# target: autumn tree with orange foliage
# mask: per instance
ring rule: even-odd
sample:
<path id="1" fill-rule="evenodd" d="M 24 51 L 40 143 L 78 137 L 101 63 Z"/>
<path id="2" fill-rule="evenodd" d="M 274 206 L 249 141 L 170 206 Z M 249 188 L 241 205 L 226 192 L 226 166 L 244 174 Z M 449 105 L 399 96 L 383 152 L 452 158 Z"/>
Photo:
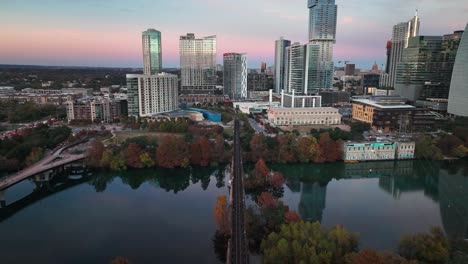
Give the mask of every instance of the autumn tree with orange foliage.
<path id="1" fill-rule="evenodd" d="M 258 203 L 261 208 L 268 208 L 277 207 L 278 205 L 278 201 L 271 193 L 267 192 L 262 192 L 257 198 Z"/>
<path id="2" fill-rule="evenodd" d="M 301 222 L 302 220 L 301 216 L 294 211 L 289 211 L 289 210 L 285 213 L 284 218 L 284 222 L 287 224 L 297 222 Z"/>
<path id="3" fill-rule="evenodd" d="M 102 158 L 104 150 L 104 146 L 102 142 L 97 140 L 93 140 L 95 141 L 92 141 L 89 149 L 88 150 L 87 157 L 86 161 L 89 166 L 94 167 L 98 167 L 100 166 L 100 162 Z"/>
<path id="4" fill-rule="evenodd" d="M 188 146 L 184 140 L 184 139 L 177 137 L 172 136 L 174 135 L 166 135 L 163 140 L 159 147 L 157 148 L 156 153 L 156 157 L 158 165 L 164 168 L 186 167 L 189 165 L 190 161 L 189 157 L 190 155 Z"/>
<path id="5" fill-rule="evenodd" d="M 263 159 L 259 159 L 256 164 L 255 169 L 255 173 L 257 177 L 261 177 L 266 178 L 270 173 L 270 171 L 265 162 Z"/>
<path id="6" fill-rule="evenodd" d="M 252 162 L 253 161 L 257 161 L 261 159 L 265 159 L 266 157 L 267 151 L 267 147 L 264 134 L 258 133 L 253 136 L 250 142 L 251 153 L 250 153 Z"/>
<path id="7" fill-rule="evenodd" d="M 128 167 L 133 168 L 143 168 L 144 166 L 140 159 L 142 152 L 141 148 L 136 144 L 134 143 L 130 143 L 127 148 L 126 155 L 126 162 Z"/>
<path id="8" fill-rule="evenodd" d="M 229 213 L 227 201 L 227 197 L 225 195 L 221 195 L 217 197 L 216 202 L 214 209 L 214 220 L 217 227 L 218 232 L 219 232 L 224 235 L 230 235 L 230 228 Z"/>
<path id="9" fill-rule="evenodd" d="M 332 162 L 336 161 L 340 159 L 342 155 L 341 152 L 340 144 L 331 139 L 328 133 L 325 133 L 321 134 L 320 139 L 318 143 L 319 149 L 319 153 L 318 157 L 317 162 Z"/>
<path id="10" fill-rule="evenodd" d="M 295 153 L 295 150 L 297 146 L 295 138 L 295 135 L 291 134 L 282 134 L 277 136 L 277 140 L 279 147 L 278 156 L 279 154 L 278 162 L 283 163 L 293 163 L 297 161 Z"/>

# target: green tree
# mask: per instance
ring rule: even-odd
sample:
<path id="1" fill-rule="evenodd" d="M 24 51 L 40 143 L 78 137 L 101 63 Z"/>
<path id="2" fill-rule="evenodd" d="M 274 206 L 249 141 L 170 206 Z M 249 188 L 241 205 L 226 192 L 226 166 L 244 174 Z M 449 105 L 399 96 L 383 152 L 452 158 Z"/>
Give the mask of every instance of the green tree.
<path id="1" fill-rule="evenodd" d="M 273 232 L 261 242 L 261 249 L 263 253 L 264 263 L 325 263 L 344 263 L 345 255 L 349 253 L 357 251 L 357 235 L 349 233 L 341 227 L 336 227 L 330 230 L 322 226 L 317 222 L 313 223 L 309 222 L 300 222 L 281 225 L 280 232 Z"/>
<path id="2" fill-rule="evenodd" d="M 443 156 L 441 151 L 435 144 L 435 143 L 430 136 L 425 136 L 416 142 L 415 151 L 415 157 L 419 159 L 438 160 L 442 160 Z"/>
<path id="3" fill-rule="evenodd" d="M 398 251 L 401 256 L 407 259 L 421 261 L 422 263 L 441 264 L 446 263 L 449 259 L 450 249 L 450 245 L 443 232 L 440 228 L 432 228 L 429 233 L 421 233 L 413 235 L 404 236 L 399 243 L 398 247 Z"/>
<path id="4" fill-rule="evenodd" d="M 141 164 L 145 167 L 148 168 L 149 168 L 153 167 L 155 163 L 153 159 L 148 152 L 144 152 L 139 156 Z"/>
<path id="5" fill-rule="evenodd" d="M 33 148 L 28 156 L 27 155 L 26 162 L 25 160 L 27 166 L 30 166 L 34 164 L 40 160 L 44 157 L 44 152 L 42 148 L 34 147 L 36 148 Z"/>

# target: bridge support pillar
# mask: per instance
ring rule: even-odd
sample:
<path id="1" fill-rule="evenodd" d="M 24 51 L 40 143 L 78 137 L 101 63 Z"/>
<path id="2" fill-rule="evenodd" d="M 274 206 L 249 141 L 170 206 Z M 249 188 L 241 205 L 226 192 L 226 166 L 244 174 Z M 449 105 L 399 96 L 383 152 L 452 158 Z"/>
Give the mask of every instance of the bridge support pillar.
<path id="1" fill-rule="evenodd" d="M 5 198 L 6 190 L 0 190 L 0 208 L 2 208 L 6 207 L 6 200 Z"/>

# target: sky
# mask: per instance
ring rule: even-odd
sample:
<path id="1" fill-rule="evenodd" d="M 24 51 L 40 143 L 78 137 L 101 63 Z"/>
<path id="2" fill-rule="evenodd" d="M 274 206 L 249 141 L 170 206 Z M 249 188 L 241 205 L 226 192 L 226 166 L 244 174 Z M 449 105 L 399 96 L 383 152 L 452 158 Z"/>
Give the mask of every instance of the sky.
<path id="1" fill-rule="evenodd" d="M 282 36 L 294 42 L 306 43 L 308 34 L 308 17 L 307 0 L 106 0 L 0 0 L 0 64 L 54 65 L 65 66 L 142 67 L 141 32 L 150 27 L 162 31 L 163 59 L 163 67 L 179 67 L 178 37 L 187 33 L 195 33 L 197 37 L 217 35 L 218 43 L 218 63 L 222 64 L 222 54 L 227 52 L 248 53 L 249 68 L 258 68 L 263 60 L 271 66 L 274 62 L 274 42 Z M 420 35 L 441 35 L 464 29 L 468 21 L 468 0 L 335 0 L 338 7 L 337 39 L 334 54 L 335 65 L 340 67 L 339 61 L 349 61 L 364 69 L 370 69 L 375 60 L 379 66 L 385 63 L 385 51 L 386 41 L 390 39 L 393 24 L 410 20 L 418 8 L 421 21 Z"/>

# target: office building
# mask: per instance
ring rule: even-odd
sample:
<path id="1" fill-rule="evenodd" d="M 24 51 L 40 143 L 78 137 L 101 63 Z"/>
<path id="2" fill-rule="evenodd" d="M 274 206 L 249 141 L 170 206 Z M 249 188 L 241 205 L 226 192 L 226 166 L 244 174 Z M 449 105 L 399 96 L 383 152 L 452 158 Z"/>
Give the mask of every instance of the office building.
<path id="1" fill-rule="evenodd" d="M 181 93 L 186 94 L 213 94 L 216 88 L 216 57 L 217 43 L 216 36 L 211 36 L 197 39 L 193 33 L 189 33 L 186 35 L 180 37 L 180 56 L 181 78 Z"/>
<path id="2" fill-rule="evenodd" d="M 334 66 L 333 65 L 333 46 L 335 43 L 337 19 L 337 7 L 334 0 L 308 0 L 309 16 L 309 43 L 314 44 L 310 51 L 309 62 L 307 65 L 311 65 L 312 70 L 311 74 L 315 77 L 311 81 L 316 84 L 308 88 L 313 90 L 313 87 L 318 87 L 318 89 L 327 88 L 331 88 L 332 86 Z"/>
<path id="3" fill-rule="evenodd" d="M 157 74 L 161 71 L 162 67 L 162 55 L 161 36 L 161 32 L 154 29 L 149 29 L 142 33 L 142 42 L 144 70 L 144 74 L 149 75 L 153 75 Z"/>
<path id="4" fill-rule="evenodd" d="M 271 90 L 272 82 L 272 78 L 269 78 L 266 74 L 262 73 L 248 73 L 247 78 L 247 87 L 248 93 L 256 91 L 268 91 L 270 87 Z"/>
<path id="5" fill-rule="evenodd" d="M 346 64 L 345 67 L 345 76 L 354 76 L 355 72 L 355 64 Z"/>
<path id="6" fill-rule="evenodd" d="M 448 109 L 448 113 L 453 115 L 458 116 L 468 117 L 468 108 L 467 106 L 468 100 L 468 38 L 468 23 L 463 35 L 457 53 L 453 70 L 450 89 L 449 96 Z"/>
<path id="7" fill-rule="evenodd" d="M 327 107 L 332 107 L 336 105 L 350 104 L 350 93 L 346 91 L 322 91 L 318 93 L 321 96 L 322 100 L 322 106 Z"/>
<path id="8" fill-rule="evenodd" d="M 131 74 L 126 74 L 128 93 L 128 106 L 129 116 L 149 117 L 161 113 L 173 111 L 178 108 L 178 79 L 176 75 L 161 73 L 157 75 Z"/>
<path id="9" fill-rule="evenodd" d="M 435 122 L 435 116 L 429 113 L 427 109 L 422 109 L 406 104 L 405 99 L 398 96 L 369 96 L 371 97 L 354 98 L 352 99 L 353 109 L 352 118 L 359 121 L 371 124 L 374 130 L 381 130 L 386 132 L 393 131 L 407 132 L 423 130 L 430 130 L 434 128 Z"/>
<path id="10" fill-rule="evenodd" d="M 362 76 L 361 81 L 361 94 L 366 95 L 371 95 L 376 88 L 377 90 L 380 86 L 380 81 L 381 75 L 376 73 L 365 73 L 360 76 Z"/>
<path id="11" fill-rule="evenodd" d="M 223 73 L 224 90 L 225 94 L 229 96 L 231 100 L 243 100 L 247 99 L 247 58 L 246 54 L 231 53 L 227 53 L 223 55 L 224 65 L 224 75 Z"/>
<path id="12" fill-rule="evenodd" d="M 292 125 L 303 126 L 313 125 L 324 126 L 337 125 L 341 124 L 341 114 L 339 114 L 338 109 L 329 107 L 317 107 L 315 108 L 271 108 L 268 112 L 268 120 L 274 124 L 278 126 L 288 126 Z"/>
<path id="13" fill-rule="evenodd" d="M 393 27 L 392 38 L 391 54 L 389 64 L 389 82 L 384 86 L 395 87 L 396 75 L 397 67 L 402 57 L 403 50 L 408 47 L 409 38 L 419 36 L 420 21 L 417 13 L 410 21 L 397 24 Z"/>
<path id="14" fill-rule="evenodd" d="M 463 31 L 458 31 L 444 36 L 422 36 L 410 38 L 407 48 L 403 52 L 401 61 L 398 65 L 395 89 L 396 93 L 413 101 L 418 99 L 433 98 L 448 98 L 449 91 L 455 59 L 462 34 Z"/>

